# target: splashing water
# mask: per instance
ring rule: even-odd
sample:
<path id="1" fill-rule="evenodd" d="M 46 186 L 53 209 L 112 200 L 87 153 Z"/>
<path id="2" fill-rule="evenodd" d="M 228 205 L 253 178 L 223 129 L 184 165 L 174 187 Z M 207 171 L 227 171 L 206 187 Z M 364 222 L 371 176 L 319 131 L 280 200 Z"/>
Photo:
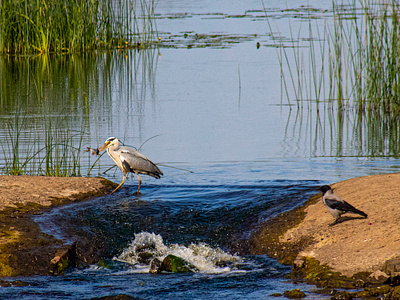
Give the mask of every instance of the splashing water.
<path id="1" fill-rule="evenodd" d="M 187 246 L 177 244 L 165 245 L 162 236 L 158 234 L 145 232 L 138 233 L 140 234 L 135 234 L 135 237 L 131 244 L 117 257 L 113 259 L 133 265 L 141 265 L 143 262 L 140 256 L 144 251 L 153 258 L 158 258 L 161 262 L 166 256 L 171 254 L 181 258 L 193 265 L 201 272 L 206 273 L 215 273 L 213 274 L 228 272 L 235 268 L 235 264 L 242 263 L 242 259 L 237 256 L 228 254 L 218 247 L 214 248 L 204 243 L 191 244 Z"/>

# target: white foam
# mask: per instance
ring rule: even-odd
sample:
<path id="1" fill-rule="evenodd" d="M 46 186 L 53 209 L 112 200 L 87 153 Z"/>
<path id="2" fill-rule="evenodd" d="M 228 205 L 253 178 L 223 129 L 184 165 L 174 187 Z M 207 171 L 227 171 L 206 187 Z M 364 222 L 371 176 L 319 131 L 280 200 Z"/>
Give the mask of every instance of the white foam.
<path id="1" fill-rule="evenodd" d="M 143 232 L 135 234 L 135 238 L 127 248 L 115 259 L 124 262 L 134 265 L 138 265 L 139 269 L 143 270 L 143 264 L 139 268 L 138 261 L 138 254 L 137 250 L 147 245 L 146 252 L 152 252 L 161 262 L 167 255 L 171 254 L 182 258 L 197 268 L 200 272 L 207 273 L 222 273 L 231 271 L 230 265 L 234 263 L 238 263 L 242 261 L 240 257 L 226 253 L 221 249 L 217 247 L 214 248 L 204 243 L 192 244 L 187 246 L 176 244 L 165 245 L 161 236 L 153 233 Z"/>

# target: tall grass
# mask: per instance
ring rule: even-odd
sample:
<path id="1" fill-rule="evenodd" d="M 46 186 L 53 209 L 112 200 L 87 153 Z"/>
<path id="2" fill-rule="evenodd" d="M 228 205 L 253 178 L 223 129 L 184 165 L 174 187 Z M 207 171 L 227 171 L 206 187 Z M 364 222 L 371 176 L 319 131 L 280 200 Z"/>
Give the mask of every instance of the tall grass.
<path id="1" fill-rule="evenodd" d="M 400 5 L 396 0 L 384 1 L 359 1 L 351 0 L 345 5 L 337 5 L 334 0 L 332 9 L 333 23 L 331 27 L 324 22 L 321 35 L 317 19 L 310 18 L 306 55 L 304 51 L 304 39 L 292 39 L 292 54 L 283 46 L 279 55 L 286 94 L 288 101 L 294 96 L 298 106 L 304 105 L 304 101 L 314 100 L 317 104 L 322 101 L 335 101 L 338 108 L 349 105 L 360 111 L 379 111 L 384 114 L 400 114 L 400 84 L 399 80 L 400 60 L 400 18 L 399 13 Z M 317 29 L 313 31 L 311 25 Z M 285 67 L 289 74 L 284 72 Z"/>
<path id="2" fill-rule="evenodd" d="M 57 120 L 53 121 L 52 118 L 45 118 L 43 129 L 33 132 L 28 117 L 17 112 L 14 117 L 6 121 L 6 130 L 1 145 L 2 167 L 0 173 L 8 175 L 37 175 L 65 177 L 66 176 L 81 176 L 81 158 L 83 154 L 83 139 L 87 134 L 83 131 L 75 132 L 63 124 L 64 120 Z"/>
<path id="3" fill-rule="evenodd" d="M 13 54 L 20 53 L 24 54 L 35 52 L 76 52 L 91 49 L 122 47 L 150 47 L 156 40 L 156 28 L 154 14 L 155 4 L 154 0 L 123 0 L 111 1 L 89 0 L 47 0 L 27 0 L 23 1 L 3 0 L 0 3 L 0 51 Z"/>
<path id="4" fill-rule="evenodd" d="M 316 16 L 312 10 L 309 14 L 308 36 L 304 37 L 304 30 L 296 36 L 291 30 L 289 41 L 280 36 L 275 38 L 281 70 L 283 90 L 289 104 L 297 106 L 295 125 L 297 126 L 296 133 L 305 129 L 310 138 L 310 147 L 312 154 L 321 153 L 330 156 L 400 157 L 400 84 L 399 80 L 400 66 L 400 4 L 396 1 L 367 1 L 350 0 L 346 1 L 334 1 L 331 10 Z"/>
<path id="5" fill-rule="evenodd" d="M 129 123 L 129 130 L 141 130 L 144 120 L 141 116 L 147 102 L 155 98 L 155 74 L 158 58 L 158 49 L 153 48 L 140 51 L 110 51 L 99 54 L 91 51 L 84 54 L 20 56 L 0 55 L 0 134 L 2 138 L 0 145 L 0 174 L 24 174 L 58 176 L 87 176 L 102 165 L 102 160 L 96 161 L 97 157 L 85 152 L 87 146 L 97 147 L 104 140 L 105 128 L 122 128 Z M 114 94 L 118 94 L 119 105 L 113 105 Z M 111 117 L 116 114 L 120 114 L 120 118 Z"/>

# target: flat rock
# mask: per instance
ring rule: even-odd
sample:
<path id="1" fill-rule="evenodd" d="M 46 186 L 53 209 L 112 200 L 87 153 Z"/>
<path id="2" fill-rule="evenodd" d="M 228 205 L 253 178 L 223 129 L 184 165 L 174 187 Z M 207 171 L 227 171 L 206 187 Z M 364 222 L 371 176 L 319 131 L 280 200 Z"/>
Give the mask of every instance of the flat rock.
<path id="1" fill-rule="evenodd" d="M 305 207 L 305 217 L 299 224 L 289 229 L 278 239 L 282 245 L 295 244 L 302 240 L 311 241 L 298 253 L 297 257 L 307 257 L 314 258 L 322 264 L 328 265 L 333 271 L 337 271 L 344 275 L 349 276 L 359 272 L 374 272 L 383 270 L 387 261 L 400 257 L 400 174 L 384 174 L 351 179 L 331 185 L 335 193 L 349 203 L 368 214 L 368 219 L 363 219 L 356 215 L 349 214 L 343 215 L 343 221 L 333 226 L 329 226 L 334 220 L 323 205 L 321 195 L 316 202 Z M 397 273 L 399 269 L 399 265 L 393 263 L 386 267 Z"/>
<path id="2" fill-rule="evenodd" d="M 57 177 L 35 176 L 14 176 L 2 175 L 0 178 L 0 211 L 6 207 L 16 207 L 16 203 L 24 205 L 30 202 L 45 206 L 49 206 L 53 204 L 55 200 L 59 200 L 64 201 L 77 199 L 80 194 L 84 194 L 88 196 L 102 193 L 106 189 L 116 185 L 109 181 L 103 178 L 69 177 Z"/>
<path id="3" fill-rule="evenodd" d="M 59 240 L 42 232 L 40 227 L 34 222 L 30 216 L 37 213 L 45 213 L 48 207 L 79 201 L 82 201 L 109 193 L 117 184 L 103 178 L 63 177 L 23 176 L 0 176 L 0 277 L 17 276 L 27 276 L 43 274 L 49 274 L 51 270 L 51 261 L 58 263 L 57 258 L 62 256 L 65 245 Z"/>

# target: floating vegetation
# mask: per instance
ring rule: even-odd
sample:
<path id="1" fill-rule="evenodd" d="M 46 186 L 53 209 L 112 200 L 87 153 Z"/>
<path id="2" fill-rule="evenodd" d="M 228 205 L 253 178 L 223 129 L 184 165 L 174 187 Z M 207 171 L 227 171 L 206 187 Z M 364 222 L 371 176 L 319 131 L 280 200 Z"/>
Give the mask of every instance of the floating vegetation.
<path id="1" fill-rule="evenodd" d="M 132 0 L 102 1 L 96 0 L 58 1 L 54 0 L 44 1 L 38 1 L 30 0 L 24 1 L 2 0 L 0 4 L 0 52 L 15 54 L 63 52 L 76 52 L 90 49 L 111 48 L 148 48 L 157 43 L 155 18 L 154 17 L 155 4 L 154 0 Z"/>
<path id="2" fill-rule="evenodd" d="M 164 39 L 160 44 L 161 47 L 172 48 L 219 48 L 219 49 L 232 47 L 231 45 L 247 41 L 251 41 L 257 38 L 259 36 L 256 34 L 247 34 L 240 35 L 236 34 L 202 34 L 191 32 L 183 32 L 179 35 L 171 35 Z"/>

